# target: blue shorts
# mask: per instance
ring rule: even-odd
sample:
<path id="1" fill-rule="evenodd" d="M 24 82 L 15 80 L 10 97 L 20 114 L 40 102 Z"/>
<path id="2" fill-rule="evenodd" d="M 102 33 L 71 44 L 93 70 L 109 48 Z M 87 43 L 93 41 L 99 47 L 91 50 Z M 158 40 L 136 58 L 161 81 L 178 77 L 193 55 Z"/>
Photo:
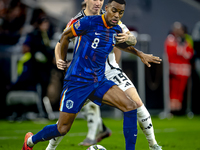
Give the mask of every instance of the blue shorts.
<path id="1" fill-rule="evenodd" d="M 64 87 L 61 95 L 60 102 L 60 111 L 70 113 L 76 113 L 80 111 L 84 104 L 87 99 L 89 99 L 91 100 L 98 105 L 101 105 L 102 103 L 102 99 L 105 93 L 114 85 L 116 85 L 113 81 L 107 80 L 105 77 L 102 81 L 93 83 L 89 82 L 82 82 L 68 81 L 64 81 Z"/>

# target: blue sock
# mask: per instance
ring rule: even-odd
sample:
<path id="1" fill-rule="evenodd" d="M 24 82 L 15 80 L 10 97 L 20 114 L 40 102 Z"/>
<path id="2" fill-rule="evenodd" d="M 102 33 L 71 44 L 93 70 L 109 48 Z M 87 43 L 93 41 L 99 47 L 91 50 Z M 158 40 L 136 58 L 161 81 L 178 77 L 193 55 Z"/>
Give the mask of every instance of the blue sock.
<path id="1" fill-rule="evenodd" d="M 124 112 L 124 116 L 123 129 L 126 145 L 126 150 L 135 150 L 135 146 L 137 137 L 137 108 L 136 110 L 128 111 L 129 112 Z"/>
<path id="2" fill-rule="evenodd" d="M 44 141 L 49 140 L 55 137 L 61 136 L 61 135 L 58 130 L 57 128 L 57 124 L 53 124 L 55 125 L 50 125 L 46 126 L 40 131 L 36 134 L 32 136 L 32 140 L 34 144 L 38 143 L 40 141 Z"/>

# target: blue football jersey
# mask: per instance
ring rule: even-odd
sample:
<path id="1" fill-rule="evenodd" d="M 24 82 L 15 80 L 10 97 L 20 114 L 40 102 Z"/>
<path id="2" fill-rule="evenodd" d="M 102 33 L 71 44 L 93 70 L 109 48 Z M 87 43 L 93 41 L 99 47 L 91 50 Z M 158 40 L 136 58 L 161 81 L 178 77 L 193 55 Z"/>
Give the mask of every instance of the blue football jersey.
<path id="1" fill-rule="evenodd" d="M 72 24 L 71 27 L 74 36 L 78 36 L 78 41 L 75 46 L 73 58 L 70 66 L 67 71 L 65 76 L 65 80 L 70 80 L 84 82 L 97 82 L 103 80 L 101 79 L 105 77 L 104 73 L 105 71 L 105 65 L 108 55 L 112 50 L 116 43 L 115 37 L 119 33 L 123 32 L 120 26 L 119 25 L 110 27 L 107 24 L 105 20 L 104 15 L 98 15 L 96 16 L 86 16 Z"/>

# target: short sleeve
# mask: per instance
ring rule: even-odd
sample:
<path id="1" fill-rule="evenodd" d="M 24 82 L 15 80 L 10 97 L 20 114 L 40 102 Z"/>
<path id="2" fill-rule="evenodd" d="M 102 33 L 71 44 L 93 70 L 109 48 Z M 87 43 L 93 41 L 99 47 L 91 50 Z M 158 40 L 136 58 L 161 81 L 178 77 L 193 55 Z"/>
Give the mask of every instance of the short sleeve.
<path id="1" fill-rule="evenodd" d="M 63 31 L 63 32 L 67 30 L 67 28 L 69 28 L 73 23 L 77 21 L 77 19 L 73 19 L 73 17 L 68 23 Z"/>
<path id="2" fill-rule="evenodd" d="M 120 20 L 118 24 L 121 28 L 122 28 L 124 33 L 128 32 L 129 30 L 125 24 L 123 24 Z"/>
<path id="3" fill-rule="evenodd" d="M 91 24 L 89 19 L 87 18 L 89 17 L 85 17 L 77 21 L 71 25 L 72 33 L 73 31 L 74 36 L 79 36 L 85 34 L 90 27 L 90 23 Z"/>

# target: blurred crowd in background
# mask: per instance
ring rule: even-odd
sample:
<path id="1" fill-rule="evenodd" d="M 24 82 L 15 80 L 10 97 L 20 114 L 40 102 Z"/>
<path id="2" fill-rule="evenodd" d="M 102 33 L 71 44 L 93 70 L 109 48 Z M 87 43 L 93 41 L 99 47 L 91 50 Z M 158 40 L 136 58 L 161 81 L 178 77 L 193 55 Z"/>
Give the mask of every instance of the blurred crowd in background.
<path id="1" fill-rule="evenodd" d="M 22 115 L 28 111 L 39 112 L 40 117 L 50 117 L 47 115 L 53 111 L 58 111 L 60 94 L 62 89 L 63 72 L 56 68 L 54 54 L 54 47 L 59 38 L 62 31 L 65 27 L 64 25 L 59 28 L 49 15 L 40 7 L 34 7 L 32 9 L 20 0 L 0 0 L 0 83 L 1 99 L 0 104 L 0 118 L 7 118 L 11 120 L 19 119 L 26 119 L 27 117 Z M 188 32 L 187 24 L 182 23 L 177 20 L 168 29 L 169 33 L 165 33 L 166 38 L 163 42 L 163 57 L 166 56 L 167 60 L 167 68 L 163 66 L 160 72 L 164 69 L 168 69 L 168 84 L 166 85 L 169 89 L 168 102 L 169 113 L 176 115 L 186 115 L 187 112 L 192 112 L 192 114 L 200 114 L 200 111 L 198 107 L 200 103 L 199 101 L 200 97 L 198 93 L 200 88 L 200 20 L 196 22 L 191 30 L 193 32 Z M 164 81 L 163 74 L 158 72 L 158 77 L 154 77 L 154 80 L 159 79 Z M 147 93 L 151 98 L 151 93 L 156 92 L 152 89 Z M 161 103 L 159 101 L 163 101 L 164 99 L 146 103 Z M 129 28 L 139 34 L 134 26 Z M 160 108 L 162 110 L 166 104 L 162 102 Z M 147 81 L 149 75 L 147 70 L 145 73 Z M 131 75 L 130 66 L 126 73 Z M 34 100 L 35 96 L 34 94 L 39 94 L 37 100 Z M 197 0 L 196 1 L 200 8 L 200 2 Z M 152 67 L 154 72 L 157 68 L 156 67 Z M 127 61 L 122 58 L 122 63 Z M 153 81 L 150 86 L 155 86 Z M 132 14 L 124 14 L 128 16 Z M 22 101 L 23 97 L 26 100 Z"/>

